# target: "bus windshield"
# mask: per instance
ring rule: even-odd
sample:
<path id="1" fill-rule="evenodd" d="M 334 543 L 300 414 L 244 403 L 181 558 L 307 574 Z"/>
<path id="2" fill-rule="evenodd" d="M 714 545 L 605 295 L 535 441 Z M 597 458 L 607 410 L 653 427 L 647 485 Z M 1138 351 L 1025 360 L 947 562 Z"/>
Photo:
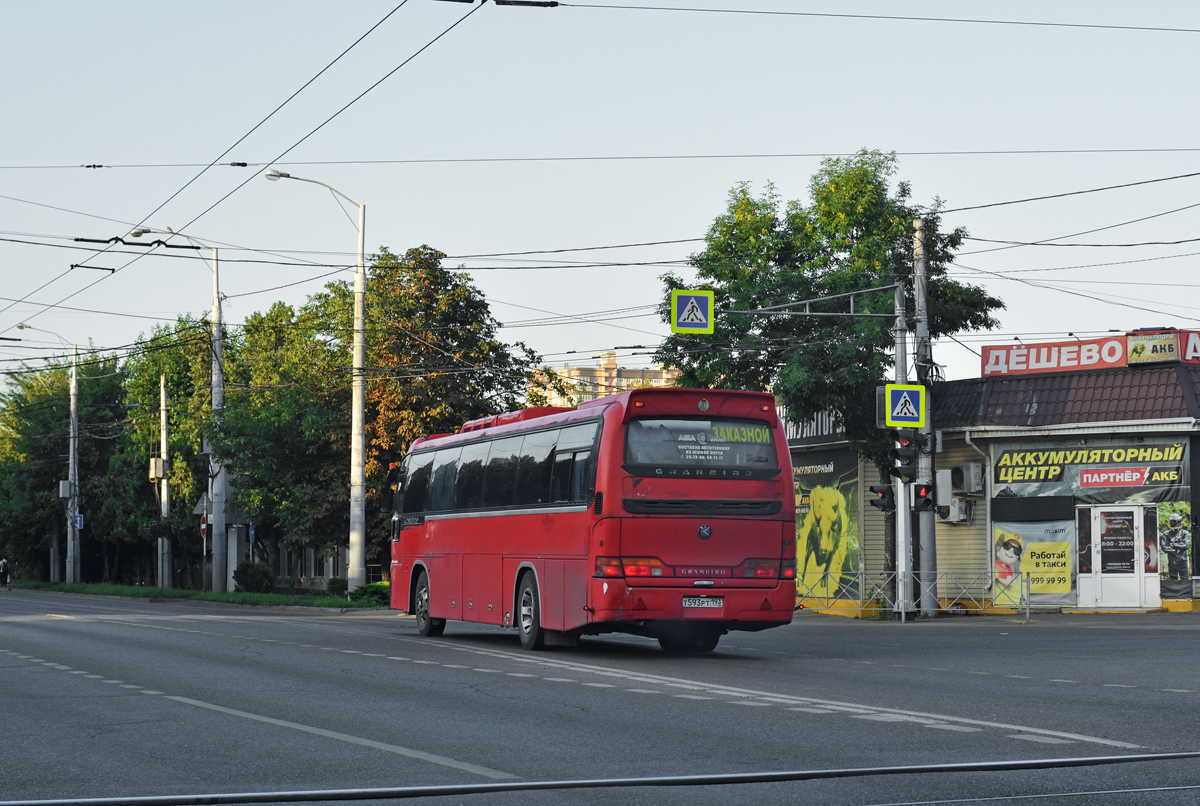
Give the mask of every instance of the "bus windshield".
<path id="1" fill-rule="evenodd" d="M 677 468 L 700 468 L 745 469 L 760 471 L 778 471 L 778 457 L 771 428 L 763 422 L 735 420 L 640 418 L 627 423 L 625 458 L 626 465 Z"/>

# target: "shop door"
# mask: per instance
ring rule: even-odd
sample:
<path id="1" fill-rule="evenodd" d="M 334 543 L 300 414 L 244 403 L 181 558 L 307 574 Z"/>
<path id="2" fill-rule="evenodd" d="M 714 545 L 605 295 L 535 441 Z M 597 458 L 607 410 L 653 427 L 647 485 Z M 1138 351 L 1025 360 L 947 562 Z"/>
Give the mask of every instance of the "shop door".
<path id="1" fill-rule="evenodd" d="M 1086 568 L 1091 571 L 1092 604 L 1097 607 L 1138 607 L 1142 605 L 1143 571 L 1142 506 L 1107 505 L 1090 508 L 1090 540 L 1080 540 L 1080 574 L 1082 578 Z M 1091 557 L 1084 557 L 1089 549 Z"/>

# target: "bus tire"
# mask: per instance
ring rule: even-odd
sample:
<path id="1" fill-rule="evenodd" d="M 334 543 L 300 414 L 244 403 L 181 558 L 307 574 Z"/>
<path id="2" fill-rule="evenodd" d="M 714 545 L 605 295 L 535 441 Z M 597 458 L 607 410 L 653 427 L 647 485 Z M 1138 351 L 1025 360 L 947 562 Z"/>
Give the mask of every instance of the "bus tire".
<path id="1" fill-rule="evenodd" d="M 418 579 L 414 597 L 415 603 L 414 609 L 418 632 L 424 637 L 436 637 L 443 634 L 447 620 L 430 617 L 430 603 L 428 574 L 423 570 Z"/>
<path id="2" fill-rule="evenodd" d="M 521 646 L 527 650 L 539 650 L 545 648 L 545 633 L 540 622 L 540 604 L 535 577 L 532 573 L 527 573 L 522 577 L 517 596 L 517 628 L 519 633 Z"/>

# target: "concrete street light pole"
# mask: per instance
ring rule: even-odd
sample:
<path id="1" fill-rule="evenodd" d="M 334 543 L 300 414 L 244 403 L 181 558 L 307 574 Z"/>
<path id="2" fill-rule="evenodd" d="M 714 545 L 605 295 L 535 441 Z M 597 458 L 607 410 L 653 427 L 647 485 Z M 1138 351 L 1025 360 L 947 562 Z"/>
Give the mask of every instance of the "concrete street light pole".
<path id="1" fill-rule="evenodd" d="M 366 547 L 365 463 L 365 297 L 366 285 L 365 262 L 365 205 L 361 205 L 325 183 L 295 176 L 272 169 L 264 173 L 267 180 L 291 179 L 319 185 L 329 190 L 337 202 L 339 197 L 358 209 L 358 261 L 355 281 L 352 386 L 352 411 L 351 434 L 349 559 L 347 573 L 348 589 L 352 590 L 366 583 L 365 553 Z"/>
<path id="2" fill-rule="evenodd" d="M 226 488 L 227 484 L 225 468 L 212 452 L 210 446 L 210 509 L 209 522 L 212 528 L 213 544 L 212 593 L 228 592 L 231 572 L 228 560 L 228 537 L 226 533 Z M 211 355 L 211 409 L 214 422 L 219 425 L 224 406 L 223 337 L 223 323 L 219 284 L 219 256 L 217 248 L 211 248 L 211 263 L 209 267 L 213 276 Z M 199 243 L 187 235 L 174 232 L 169 226 L 165 231 L 144 227 L 133 230 L 130 234 L 134 238 L 150 233 L 157 233 L 175 235 L 183 238 L 196 248 L 200 247 Z"/>

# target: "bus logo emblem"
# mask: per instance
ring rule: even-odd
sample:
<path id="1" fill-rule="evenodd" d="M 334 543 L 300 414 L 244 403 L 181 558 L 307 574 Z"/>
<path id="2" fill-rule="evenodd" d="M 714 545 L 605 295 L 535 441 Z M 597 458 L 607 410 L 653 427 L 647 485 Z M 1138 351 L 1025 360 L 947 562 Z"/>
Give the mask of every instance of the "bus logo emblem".
<path id="1" fill-rule="evenodd" d="M 700 538 L 706 540 L 710 538 L 712 534 L 712 529 L 710 525 L 705 524 L 700 526 L 698 530 L 698 534 Z"/>

